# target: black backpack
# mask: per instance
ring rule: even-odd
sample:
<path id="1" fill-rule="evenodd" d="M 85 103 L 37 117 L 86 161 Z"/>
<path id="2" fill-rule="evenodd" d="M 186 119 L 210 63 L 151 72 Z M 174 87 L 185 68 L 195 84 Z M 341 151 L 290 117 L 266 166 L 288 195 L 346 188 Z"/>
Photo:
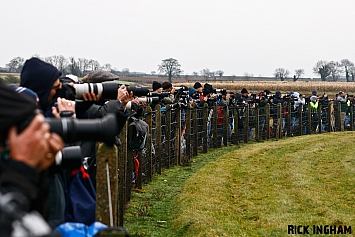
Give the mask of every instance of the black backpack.
<path id="1" fill-rule="evenodd" d="M 149 125 L 144 121 L 140 119 L 134 118 L 136 117 L 131 117 L 132 120 L 133 118 L 133 122 L 129 124 L 129 133 L 131 137 L 129 138 L 128 143 L 129 147 L 134 151 L 136 152 L 140 151 L 144 149 L 149 135 Z"/>

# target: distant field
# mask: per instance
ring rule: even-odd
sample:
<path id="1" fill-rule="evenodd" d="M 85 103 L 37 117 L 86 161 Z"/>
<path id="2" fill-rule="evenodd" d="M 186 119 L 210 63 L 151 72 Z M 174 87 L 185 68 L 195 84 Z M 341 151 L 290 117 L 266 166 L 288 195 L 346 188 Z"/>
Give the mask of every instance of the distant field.
<path id="1" fill-rule="evenodd" d="M 326 93 L 334 95 L 340 91 L 344 91 L 349 94 L 355 94 L 355 82 L 332 82 L 310 81 L 295 81 L 297 82 L 289 81 L 238 81 L 232 81 L 207 82 L 214 87 L 220 89 L 225 88 L 230 91 L 236 92 L 240 92 L 241 88 L 247 88 L 249 92 L 259 92 L 265 89 L 270 90 L 273 94 L 277 89 L 284 93 L 288 93 L 292 91 L 296 91 L 307 95 L 311 94 L 311 90 L 317 90 L 319 95 Z M 125 84 L 139 84 L 151 87 L 153 81 L 157 81 L 161 82 L 167 81 L 167 78 L 161 77 L 121 77 L 120 83 Z M 177 80 L 173 80 L 173 86 L 179 86 L 184 85 L 190 87 L 194 86 L 194 82 L 188 82 L 184 79 Z M 14 76 L 19 78 L 19 73 L 0 73 L 0 79 L 4 79 L 9 76 Z M 206 82 L 201 80 L 201 84 L 204 85 Z"/>

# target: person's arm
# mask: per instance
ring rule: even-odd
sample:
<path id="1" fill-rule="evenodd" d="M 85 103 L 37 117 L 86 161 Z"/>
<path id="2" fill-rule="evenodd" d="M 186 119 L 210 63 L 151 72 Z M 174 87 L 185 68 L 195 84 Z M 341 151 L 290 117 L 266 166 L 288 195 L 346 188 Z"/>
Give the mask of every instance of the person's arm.
<path id="1" fill-rule="evenodd" d="M 169 104 L 175 103 L 174 102 L 175 98 L 174 94 L 170 94 L 168 97 L 164 97 L 164 103 Z"/>
<path id="2" fill-rule="evenodd" d="M 41 115 L 36 115 L 28 126 L 19 135 L 16 127 L 10 127 L 8 134 L 8 154 L 3 152 L 0 161 L 0 191 L 2 195 L 8 194 L 14 196 L 20 196 L 24 199 L 23 203 L 14 204 L 17 209 L 24 212 L 28 211 L 34 200 L 39 196 L 41 191 L 38 184 L 40 176 L 40 172 L 48 168 L 54 161 L 55 154 L 64 147 L 64 141 L 56 134 L 49 132 L 49 125 L 44 122 L 44 117 Z"/>

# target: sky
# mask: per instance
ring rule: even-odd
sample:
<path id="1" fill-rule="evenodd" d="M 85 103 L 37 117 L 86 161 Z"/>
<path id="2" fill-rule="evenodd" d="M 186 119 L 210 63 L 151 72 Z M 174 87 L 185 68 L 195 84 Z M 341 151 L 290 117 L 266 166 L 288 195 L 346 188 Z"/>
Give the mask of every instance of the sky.
<path id="1" fill-rule="evenodd" d="M 10 60 L 18 56 L 27 59 L 36 54 L 42 57 L 61 55 L 65 57 L 83 58 L 96 60 L 102 65 L 108 63 L 118 70 L 127 68 L 131 71 L 149 73 L 158 70 L 158 66 L 165 58 L 177 59 L 186 75 L 206 69 L 213 71 L 222 70 L 225 75 L 242 76 L 246 74 L 257 76 L 272 76 L 276 68 L 286 68 L 293 75 L 296 69 L 304 69 L 305 73 L 303 77 L 319 77 L 313 73 L 313 67 L 319 60 L 338 61 L 346 58 L 355 63 L 355 0 L 192 0 L 38 0 L 0 0 L 1 31 L 0 44 L 0 67 L 4 67 Z"/>

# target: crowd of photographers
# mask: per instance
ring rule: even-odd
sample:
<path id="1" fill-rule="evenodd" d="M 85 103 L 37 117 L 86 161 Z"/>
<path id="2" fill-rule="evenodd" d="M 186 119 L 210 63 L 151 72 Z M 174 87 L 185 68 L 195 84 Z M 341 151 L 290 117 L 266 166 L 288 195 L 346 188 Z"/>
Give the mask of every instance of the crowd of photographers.
<path id="1" fill-rule="evenodd" d="M 98 141 L 111 145 L 121 143 L 117 137 L 129 117 L 133 114 L 140 116 L 144 115 L 146 106 L 151 106 L 153 111 L 158 103 L 162 111 L 169 105 L 182 110 L 181 120 L 186 120 L 184 111 L 195 103 L 200 109 L 206 104 L 211 108 L 216 102 L 217 110 L 215 116 L 209 111 L 207 133 L 211 133 L 211 117 L 216 118 L 219 129 L 227 129 L 230 137 L 234 129 L 242 129 L 246 113 L 251 118 L 255 112 L 255 107 L 259 109 L 259 124 L 255 125 L 255 120 L 248 118 L 249 138 L 255 139 L 255 127 L 259 126 L 263 132 L 271 128 L 266 128 L 266 120 L 271 120 L 270 125 L 275 126 L 277 117 L 277 105 L 281 104 L 282 110 L 281 128 L 285 132 L 285 122 L 290 122 L 293 129 L 304 129 L 297 120 L 308 108 L 308 103 L 312 112 L 312 121 L 318 121 L 317 107 L 321 107 L 322 128 L 318 128 L 318 122 L 312 123 L 312 130 L 325 129 L 330 100 L 325 92 L 321 97 L 315 90 L 310 97 L 296 92 L 282 94 L 278 90 L 274 95 L 268 90 L 250 94 L 246 88 L 234 93 L 226 90 L 213 88 L 210 84 L 197 82 L 190 88 L 185 86 L 175 87 L 169 82 L 160 83 L 155 80 L 152 85 L 152 92 L 146 87 L 130 87 L 113 82 L 119 78 L 111 73 L 95 71 L 84 77 L 82 82 L 72 75 L 63 76 L 57 68 L 36 58 L 31 58 L 25 62 L 21 75 L 20 85 L 7 86 L 0 82 L 0 198 L 0 222 L 1 236 L 56 235 L 52 229 L 67 221 L 74 221 L 68 207 L 68 180 L 73 170 L 83 166 L 90 177 L 94 187 L 96 187 L 96 154 Z M 341 130 L 345 129 L 350 122 L 347 112 L 354 98 L 340 91 L 334 103 L 334 113 L 341 121 Z M 238 106 L 238 128 L 234 128 L 233 116 L 226 115 L 223 109 L 226 105 L 232 107 Z M 95 209 L 89 215 L 85 216 L 86 224 L 90 224 L 95 221 Z M 288 120 L 286 107 L 291 104 L 292 114 L 291 121 Z M 223 128 L 224 116 L 229 116 L 228 128 Z M 266 105 L 270 103 L 270 117 L 266 117 Z M 37 221 L 35 227 L 28 223 L 28 219 Z M 339 116 L 336 114 L 339 101 L 341 107 Z M 64 156 L 66 150 L 71 152 L 68 157 Z M 70 157 L 78 153 L 75 160 Z"/>
<path id="2" fill-rule="evenodd" d="M 71 198 L 68 194 L 67 179 L 73 171 L 82 165 L 85 157 L 86 168 L 95 182 L 95 158 L 97 141 L 105 142 L 109 145 L 118 144 L 117 136 L 127 120 L 128 113 L 125 107 L 128 102 L 137 104 L 140 102 L 133 98 L 133 92 L 128 92 L 125 86 L 115 84 L 115 88 L 111 90 L 112 95 L 107 99 L 100 96 L 96 87 L 92 91 L 86 90 L 80 94 L 80 88 L 74 88 L 78 81 L 72 77 L 62 77 L 61 72 L 53 66 L 36 58 L 31 58 L 25 62 L 21 74 L 20 85 L 5 85 L 1 83 L 0 104 L 1 110 L 0 147 L 0 222 L 1 236 L 55 236 L 59 234 L 52 229 L 67 221 L 73 216 L 68 209 L 67 200 Z M 89 215 L 81 217 L 89 225 L 95 221 L 95 206 Z M 93 78 L 97 80 L 113 80 L 107 74 L 88 76 L 88 83 Z M 69 154 L 65 157 L 66 147 Z"/>

